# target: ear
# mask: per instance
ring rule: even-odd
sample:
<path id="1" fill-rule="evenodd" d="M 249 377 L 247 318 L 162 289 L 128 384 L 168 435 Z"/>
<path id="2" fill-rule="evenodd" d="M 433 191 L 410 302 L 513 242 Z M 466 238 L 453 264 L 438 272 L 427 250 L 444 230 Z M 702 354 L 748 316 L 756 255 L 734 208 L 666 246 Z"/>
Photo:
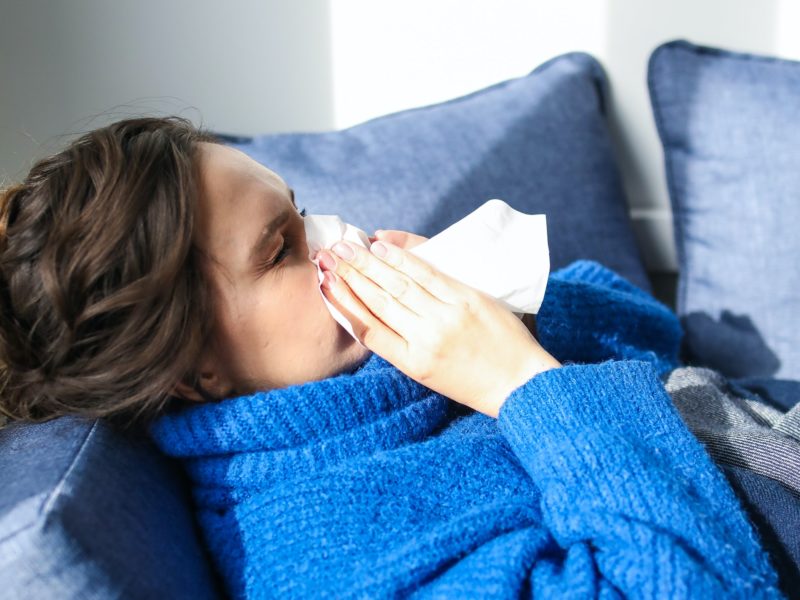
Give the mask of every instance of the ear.
<path id="1" fill-rule="evenodd" d="M 176 383 L 172 391 L 172 395 L 190 402 L 213 402 L 218 401 L 230 395 L 233 389 L 232 383 L 221 370 L 221 366 L 210 357 L 205 357 L 199 366 L 199 374 L 194 383 L 190 380 L 183 380 Z"/>

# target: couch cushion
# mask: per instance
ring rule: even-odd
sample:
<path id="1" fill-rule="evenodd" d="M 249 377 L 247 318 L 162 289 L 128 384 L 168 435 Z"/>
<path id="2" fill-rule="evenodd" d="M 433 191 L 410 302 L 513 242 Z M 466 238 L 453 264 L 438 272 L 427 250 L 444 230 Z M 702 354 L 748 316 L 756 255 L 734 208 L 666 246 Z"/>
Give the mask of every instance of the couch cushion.
<path id="1" fill-rule="evenodd" d="M 72 418 L 62 418 L 39 425 L 13 424 L 0 429 L 0 477 L 3 483 L 0 498 L 0 591 L 2 598 L 143 598 L 174 597 L 217 598 L 217 588 L 195 530 L 182 471 L 157 452 L 147 439 L 119 433 L 103 421 L 83 421 Z"/>
<path id="2" fill-rule="evenodd" d="M 686 330 L 686 359 L 692 363 L 707 366 L 733 377 L 766 376 L 800 379 L 800 271 L 797 267 L 800 239 L 796 230 L 800 221 L 800 62 L 726 51 L 678 41 L 659 46 L 651 56 L 648 76 L 652 104 L 665 155 L 679 261 L 677 308 Z"/>
<path id="3" fill-rule="evenodd" d="M 248 138 L 227 138 L 230 143 L 281 175 L 296 192 L 298 205 L 318 214 L 338 214 L 371 234 L 376 228 L 409 230 L 430 237 L 492 198 L 501 198 L 523 213 L 546 213 L 553 270 L 581 258 L 596 259 L 645 289 L 650 289 L 632 232 L 618 172 L 612 152 L 605 114 L 606 77 L 597 61 L 582 52 L 555 57 L 524 77 L 506 81 L 454 100 L 384 116 L 338 132 L 265 135 Z"/>

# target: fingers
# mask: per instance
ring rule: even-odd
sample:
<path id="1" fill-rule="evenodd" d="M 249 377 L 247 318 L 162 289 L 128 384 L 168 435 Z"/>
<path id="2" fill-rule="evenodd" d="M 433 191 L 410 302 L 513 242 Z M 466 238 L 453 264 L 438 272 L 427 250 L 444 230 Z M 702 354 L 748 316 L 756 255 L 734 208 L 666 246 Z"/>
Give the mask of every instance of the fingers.
<path id="1" fill-rule="evenodd" d="M 358 300 L 374 315 L 403 338 L 407 339 L 420 327 L 419 315 L 403 304 L 369 278 L 348 264 L 340 264 L 336 269 L 337 274 L 353 292 Z"/>
<path id="2" fill-rule="evenodd" d="M 429 293 L 410 278 L 400 273 L 365 249 L 354 244 L 344 243 L 352 254 L 348 259 L 345 252 L 334 257 L 321 258 L 322 268 L 330 268 L 346 281 L 356 294 L 373 313 L 382 318 L 384 311 L 387 319 L 409 317 L 393 304 L 397 304 L 417 315 L 426 315 L 435 316 L 441 312 L 441 301 Z M 400 326 L 408 326 L 404 321 L 394 323 Z M 334 247 L 334 253 L 339 246 L 337 243 Z M 401 335 L 405 333 L 396 329 Z"/>
<path id="3" fill-rule="evenodd" d="M 330 271 L 325 271 L 325 277 L 322 284 L 322 291 L 325 296 L 345 317 L 352 325 L 354 334 L 362 344 L 395 365 L 406 356 L 408 348 L 406 340 L 372 313 L 353 293 L 347 284 L 340 278 Z"/>
<path id="4" fill-rule="evenodd" d="M 451 304 L 456 302 L 464 296 L 465 291 L 472 289 L 445 274 L 433 268 L 430 264 L 410 253 L 390 243 L 380 241 L 373 244 L 370 249 L 372 255 L 378 256 L 380 260 L 394 269 L 406 275 L 419 286 L 430 294 L 444 302 Z"/>

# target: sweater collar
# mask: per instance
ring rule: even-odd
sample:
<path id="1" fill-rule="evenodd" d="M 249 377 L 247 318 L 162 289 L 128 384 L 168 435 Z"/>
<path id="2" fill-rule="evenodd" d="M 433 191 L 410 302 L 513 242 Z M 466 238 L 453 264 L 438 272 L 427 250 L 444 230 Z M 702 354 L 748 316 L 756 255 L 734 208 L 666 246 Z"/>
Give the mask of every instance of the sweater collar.
<path id="1" fill-rule="evenodd" d="M 162 451 L 171 456 L 193 457 L 255 451 L 286 450 L 322 440 L 329 444 L 354 436 L 354 431 L 368 427 L 380 430 L 414 429 L 417 435 L 438 425 L 447 411 L 448 400 L 409 378 L 377 354 L 372 354 L 355 369 L 331 378 L 190 407 L 182 407 L 159 418 L 150 427 L 151 436 Z"/>

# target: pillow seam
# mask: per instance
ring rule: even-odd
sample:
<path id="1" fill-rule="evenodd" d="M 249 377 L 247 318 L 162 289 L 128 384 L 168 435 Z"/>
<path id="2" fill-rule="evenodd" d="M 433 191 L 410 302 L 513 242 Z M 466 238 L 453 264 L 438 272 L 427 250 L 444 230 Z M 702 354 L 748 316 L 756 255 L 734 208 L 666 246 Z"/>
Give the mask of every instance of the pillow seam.
<path id="1" fill-rule="evenodd" d="M 648 62 L 647 84 L 649 89 L 655 124 L 661 142 L 664 159 L 666 182 L 671 202 L 673 233 L 678 254 L 678 287 L 676 295 L 676 306 L 678 314 L 682 314 L 686 305 L 688 268 L 684 268 L 691 262 L 685 248 L 686 241 L 683 229 L 679 224 L 682 219 L 685 207 L 675 187 L 675 167 L 671 154 L 666 151 L 666 147 L 670 145 L 667 139 L 662 106 L 658 88 L 655 78 L 656 63 L 661 54 L 675 47 L 683 46 L 686 42 L 679 41 L 664 44 L 655 49 Z"/>

